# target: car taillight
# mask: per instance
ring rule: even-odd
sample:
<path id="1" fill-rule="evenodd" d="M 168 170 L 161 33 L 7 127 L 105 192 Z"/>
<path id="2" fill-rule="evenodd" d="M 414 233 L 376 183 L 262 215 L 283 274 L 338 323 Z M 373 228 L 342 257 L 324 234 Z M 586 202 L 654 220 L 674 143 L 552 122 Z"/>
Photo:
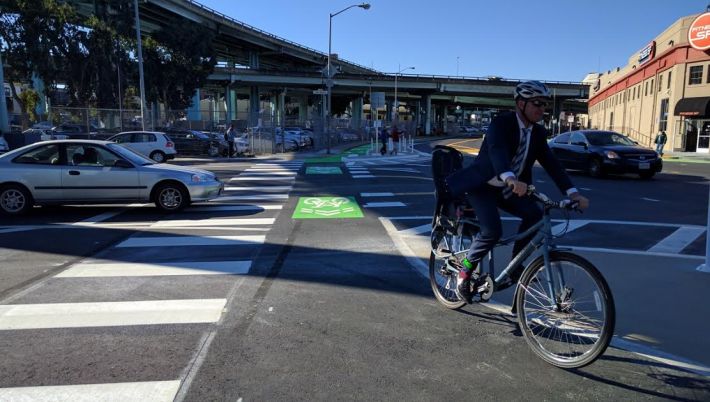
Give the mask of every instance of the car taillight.
<path id="1" fill-rule="evenodd" d="M 166 145 L 166 147 L 170 148 L 174 147 L 174 144 L 171 142 L 167 142 Z"/>

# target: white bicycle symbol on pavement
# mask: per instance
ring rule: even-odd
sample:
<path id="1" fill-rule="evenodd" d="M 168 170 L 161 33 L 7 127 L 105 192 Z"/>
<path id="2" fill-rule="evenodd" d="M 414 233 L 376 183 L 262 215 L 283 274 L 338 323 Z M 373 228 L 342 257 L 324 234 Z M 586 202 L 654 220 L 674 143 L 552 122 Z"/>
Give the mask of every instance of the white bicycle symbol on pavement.
<path id="1" fill-rule="evenodd" d="M 351 203 L 350 199 L 343 197 L 334 197 L 332 198 L 308 198 L 303 201 L 303 205 L 313 207 L 311 208 L 301 208 L 302 213 L 319 215 L 324 216 L 333 216 L 348 213 L 354 211 L 355 207 L 349 206 L 343 207 L 343 206 Z"/>
<path id="2" fill-rule="evenodd" d="M 349 199 L 342 197 L 335 197 L 329 200 L 320 198 L 309 198 L 303 201 L 305 205 L 313 206 L 315 208 L 329 207 L 338 208 L 345 204 L 347 204 L 351 201 Z"/>

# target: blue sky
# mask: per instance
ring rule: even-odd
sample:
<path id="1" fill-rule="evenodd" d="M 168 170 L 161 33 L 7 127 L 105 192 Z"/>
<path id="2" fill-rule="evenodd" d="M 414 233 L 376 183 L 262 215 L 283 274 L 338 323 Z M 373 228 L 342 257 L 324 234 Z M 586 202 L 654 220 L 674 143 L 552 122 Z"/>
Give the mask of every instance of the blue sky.
<path id="1" fill-rule="evenodd" d="M 536 1 L 502 0 L 485 1 L 473 0 L 406 1 L 386 0 L 372 0 L 370 10 L 353 8 L 333 18 L 332 48 L 341 58 L 385 72 L 394 72 L 399 67 L 415 66 L 415 70 L 406 73 L 452 75 L 459 75 L 567 81 L 581 81 L 587 73 L 625 65 L 629 57 L 681 17 L 705 11 L 709 0 L 598 0 L 592 1 L 570 0 L 540 0 Z M 328 16 L 359 1 L 335 0 L 198 0 L 204 5 L 238 20 L 283 38 L 326 53 L 328 48 Z"/>

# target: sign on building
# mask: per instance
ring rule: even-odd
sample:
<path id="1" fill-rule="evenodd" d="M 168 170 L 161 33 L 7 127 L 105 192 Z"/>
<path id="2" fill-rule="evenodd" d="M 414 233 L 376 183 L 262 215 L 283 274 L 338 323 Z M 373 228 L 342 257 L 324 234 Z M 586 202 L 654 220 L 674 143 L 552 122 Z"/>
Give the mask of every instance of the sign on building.
<path id="1" fill-rule="evenodd" d="M 710 48 L 710 12 L 706 12 L 706 13 L 699 15 L 692 23 L 688 31 L 688 41 L 693 48 L 700 50 L 705 50 Z"/>

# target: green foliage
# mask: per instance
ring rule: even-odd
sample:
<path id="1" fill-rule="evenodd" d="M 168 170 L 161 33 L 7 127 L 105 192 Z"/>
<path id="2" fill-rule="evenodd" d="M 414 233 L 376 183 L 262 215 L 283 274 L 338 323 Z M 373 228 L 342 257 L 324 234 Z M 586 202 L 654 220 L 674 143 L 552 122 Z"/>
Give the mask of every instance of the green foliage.
<path id="1" fill-rule="evenodd" d="M 23 103 L 27 111 L 30 121 L 37 121 L 37 117 L 35 113 L 36 108 L 40 101 L 40 95 L 33 89 L 28 88 L 21 91 L 18 95 L 20 99 Z"/>

